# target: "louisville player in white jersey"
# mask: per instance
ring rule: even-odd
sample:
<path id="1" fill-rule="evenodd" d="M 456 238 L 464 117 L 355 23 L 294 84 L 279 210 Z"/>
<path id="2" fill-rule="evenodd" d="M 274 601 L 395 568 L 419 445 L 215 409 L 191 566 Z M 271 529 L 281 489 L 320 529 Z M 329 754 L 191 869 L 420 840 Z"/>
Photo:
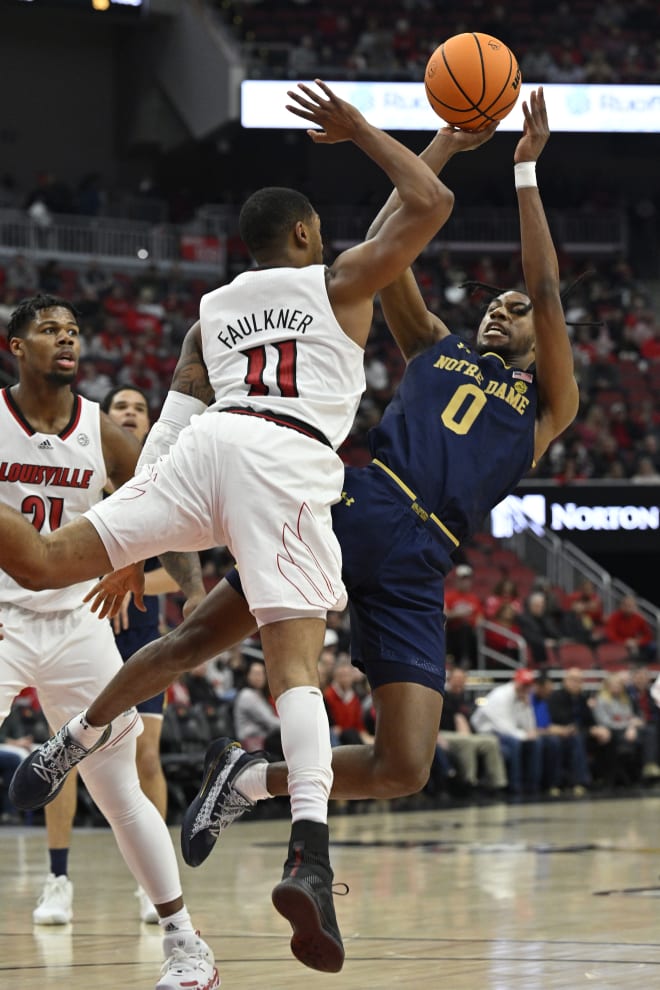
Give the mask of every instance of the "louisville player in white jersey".
<path id="1" fill-rule="evenodd" d="M 80 355 L 80 334 L 75 312 L 67 301 L 43 294 L 22 301 L 8 323 L 9 347 L 18 364 L 18 384 L 0 391 L 0 502 L 17 510 L 32 532 L 48 534 L 77 518 L 99 500 L 108 479 L 119 486 L 133 475 L 140 449 L 135 439 L 109 419 L 96 403 L 72 392 Z M 0 643 L 0 721 L 6 717 L 14 697 L 26 686 L 35 685 L 48 724 L 58 726 L 94 698 L 101 686 L 123 665 L 109 623 L 98 623 L 82 601 L 90 583 L 78 583 L 55 590 L 28 591 L 0 571 L 0 609 L 4 635 Z M 111 826 L 121 852 L 131 872 L 157 906 L 163 930 L 165 962 L 157 990 L 181 990 L 185 987 L 211 988 L 219 985 L 212 952 L 195 932 L 183 901 L 176 857 L 167 828 L 160 815 L 139 787 L 134 750 L 142 722 L 134 709 L 117 720 L 112 736 L 79 771 L 89 792 Z M 184 589 L 198 598 L 202 596 L 201 575 Z"/>
<path id="2" fill-rule="evenodd" d="M 259 627 L 270 687 L 280 716 L 292 811 L 291 839 L 281 882 L 272 890 L 273 905 L 293 926 L 292 951 L 303 964 L 324 971 L 339 971 L 345 955 L 333 905 L 327 814 L 332 777 L 329 726 L 318 681 L 317 659 L 323 642 L 327 609 L 343 608 L 346 598 L 341 578 L 341 554 L 331 526 L 331 506 L 340 499 L 344 466 L 335 451 L 350 429 L 364 383 L 363 352 L 372 320 L 374 295 L 408 267 L 450 214 L 454 198 L 428 166 L 317 80 L 321 94 L 302 84 L 290 94 L 292 112 L 324 129 L 308 132 L 316 143 L 352 141 L 383 169 L 396 187 L 399 204 L 375 237 L 343 253 L 325 268 L 319 216 L 305 196 L 290 189 L 264 188 L 246 200 L 240 215 L 240 233 L 259 267 L 204 297 L 200 307 L 201 344 L 213 394 L 195 403 L 171 392 L 141 458 L 146 467 L 136 478 L 63 531 L 41 538 L 4 509 L 0 509 L 0 565 L 28 587 L 49 587 L 128 565 L 160 551 L 227 545 L 237 559 L 248 603 Z M 92 726 L 84 716 L 67 724 L 35 761 L 18 769 L 12 784 L 12 800 L 19 808 L 47 802 L 57 788 L 47 781 L 78 746 L 88 751 L 105 738 L 107 727 Z M 176 438 L 168 456 L 154 458 Z M 134 574 L 133 587 L 139 594 L 142 583 Z"/>

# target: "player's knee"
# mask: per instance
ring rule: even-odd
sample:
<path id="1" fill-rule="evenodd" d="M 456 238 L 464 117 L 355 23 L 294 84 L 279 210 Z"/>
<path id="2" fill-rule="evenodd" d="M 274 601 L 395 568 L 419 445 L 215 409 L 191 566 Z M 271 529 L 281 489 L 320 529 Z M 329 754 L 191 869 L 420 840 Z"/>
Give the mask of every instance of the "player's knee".
<path id="1" fill-rule="evenodd" d="M 161 768 L 160 758 L 158 752 L 150 749 L 138 755 L 137 763 L 138 769 L 138 774 L 141 781 L 148 780 L 152 780 L 160 774 Z"/>
<path id="2" fill-rule="evenodd" d="M 399 759 L 389 767 L 386 775 L 387 797 L 391 798 L 408 796 L 420 792 L 428 781 L 430 772 L 430 764 L 416 755 L 411 755 L 406 758 Z"/>

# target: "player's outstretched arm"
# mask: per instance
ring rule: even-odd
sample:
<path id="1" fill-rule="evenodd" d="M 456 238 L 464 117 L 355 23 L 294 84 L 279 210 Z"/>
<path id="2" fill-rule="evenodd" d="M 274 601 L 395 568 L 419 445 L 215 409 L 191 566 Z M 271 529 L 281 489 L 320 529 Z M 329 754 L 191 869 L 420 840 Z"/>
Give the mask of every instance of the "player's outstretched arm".
<path id="1" fill-rule="evenodd" d="M 536 432 L 535 459 L 541 456 L 551 441 L 572 422 L 578 410 L 579 395 L 574 373 L 573 353 L 567 332 L 560 292 L 560 282 L 557 256 L 536 182 L 535 165 L 550 135 L 543 87 L 531 93 L 529 103 L 523 101 L 524 131 L 514 153 L 514 163 L 520 220 L 522 263 L 526 289 L 532 303 L 536 341 L 535 358 L 539 396 L 539 415 Z"/>
<path id="2" fill-rule="evenodd" d="M 322 81 L 315 80 L 321 95 L 304 84 L 299 84 L 299 91 L 290 91 L 289 96 L 298 106 L 287 106 L 291 112 L 321 127 L 321 131 L 309 131 L 315 143 L 335 143 L 341 141 L 351 141 L 384 170 L 398 191 L 401 203 L 375 238 L 340 255 L 331 268 L 333 304 L 352 306 L 371 299 L 379 289 L 388 284 L 410 264 L 437 231 L 451 211 L 454 196 L 421 159 L 388 134 L 370 124 L 356 108 L 341 99 Z"/>
<path id="3" fill-rule="evenodd" d="M 381 290 L 380 297 L 384 315 L 390 329 L 406 360 L 451 332 L 437 314 L 430 313 L 417 284 L 413 271 L 409 268 L 393 282 Z M 449 160 L 458 152 L 472 150 L 490 140 L 496 131 L 496 124 L 481 132 L 464 132 L 448 126 L 439 130 L 419 156 L 434 172 L 440 173 Z M 367 238 L 375 236 L 386 221 L 400 205 L 400 196 L 395 188 L 369 228 Z"/>

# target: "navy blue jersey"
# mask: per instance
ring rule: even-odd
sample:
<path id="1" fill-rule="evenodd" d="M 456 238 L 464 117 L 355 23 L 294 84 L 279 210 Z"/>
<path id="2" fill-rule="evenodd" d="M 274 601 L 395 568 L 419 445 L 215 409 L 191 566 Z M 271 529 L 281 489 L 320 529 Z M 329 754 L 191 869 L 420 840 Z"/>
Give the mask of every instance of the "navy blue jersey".
<path id="1" fill-rule="evenodd" d="M 389 683 L 414 682 L 440 692 L 444 690 L 445 643 L 444 630 L 444 580 L 454 564 L 451 555 L 458 545 L 478 529 L 489 510 L 513 489 L 532 464 L 537 397 L 534 372 L 511 369 L 495 354 L 480 356 L 456 335 L 450 335 L 415 357 L 408 365 L 398 389 L 378 425 L 370 431 L 369 442 L 374 461 L 364 467 L 346 468 L 343 498 L 332 508 L 333 526 L 342 550 L 343 578 L 348 592 L 351 623 L 351 654 L 354 662 L 366 672 L 372 690 Z M 228 576 L 233 587 L 240 588 L 236 573 Z"/>
<path id="2" fill-rule="evenodd" d="M 395 396 L 389 404 L 380 423 L 369 432 L 369 443 L 372 456 L 393 471 L 414 493 L 422 509 L 437 516 L 455 538 L 455 545 L 479 528 L 490 509 L 512 491 L 532 466 L 537 399 L 534 371 L 521 371 L 509 366 L 496 354 L 480 355 L 453 333 L 410 360 Z"/>

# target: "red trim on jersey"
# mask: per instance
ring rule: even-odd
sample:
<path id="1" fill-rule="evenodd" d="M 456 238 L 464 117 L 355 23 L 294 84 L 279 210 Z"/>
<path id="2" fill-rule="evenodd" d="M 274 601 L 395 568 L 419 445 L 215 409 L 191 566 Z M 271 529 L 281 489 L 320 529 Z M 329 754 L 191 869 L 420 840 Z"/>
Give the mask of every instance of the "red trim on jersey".
<path id="1" fill-rule="evenodd" d="M 36 431 L 32 428 L 27 420 L 23 416 L 21 411 L 10 392 L 9 387 L 1 390 L 8 410 L 17 423 L 28 436 L 34 436 Z"/>
<path id="2" fill-rule="evenodd" d="M 10 391 L 9 387 L 2 390 L 2 394 L 9 412 L 18 424 L 28 436 L 33 436 L 37 433 L 23 414 L 20 408 L 14 399 Z M 78 426 L 82 413 L 83 404 L 80 396 L 74 393 L 73 396 L 73 407 L 71 416 L 69 421 L 65 427 L 57 436 L 61 439 L 66 440 Z"/>
<path id="3" fill-rule="evenodd" d="M 65 440 L 69 438 L 69 437 L 78 426 L 82 413 L 83 402 L 81 397 L 74 393 L 73 396 L 74 400 L 74 404 L 71 418 L 69 422 L 62 432 L 58 435 L 60 439 Z"/>

